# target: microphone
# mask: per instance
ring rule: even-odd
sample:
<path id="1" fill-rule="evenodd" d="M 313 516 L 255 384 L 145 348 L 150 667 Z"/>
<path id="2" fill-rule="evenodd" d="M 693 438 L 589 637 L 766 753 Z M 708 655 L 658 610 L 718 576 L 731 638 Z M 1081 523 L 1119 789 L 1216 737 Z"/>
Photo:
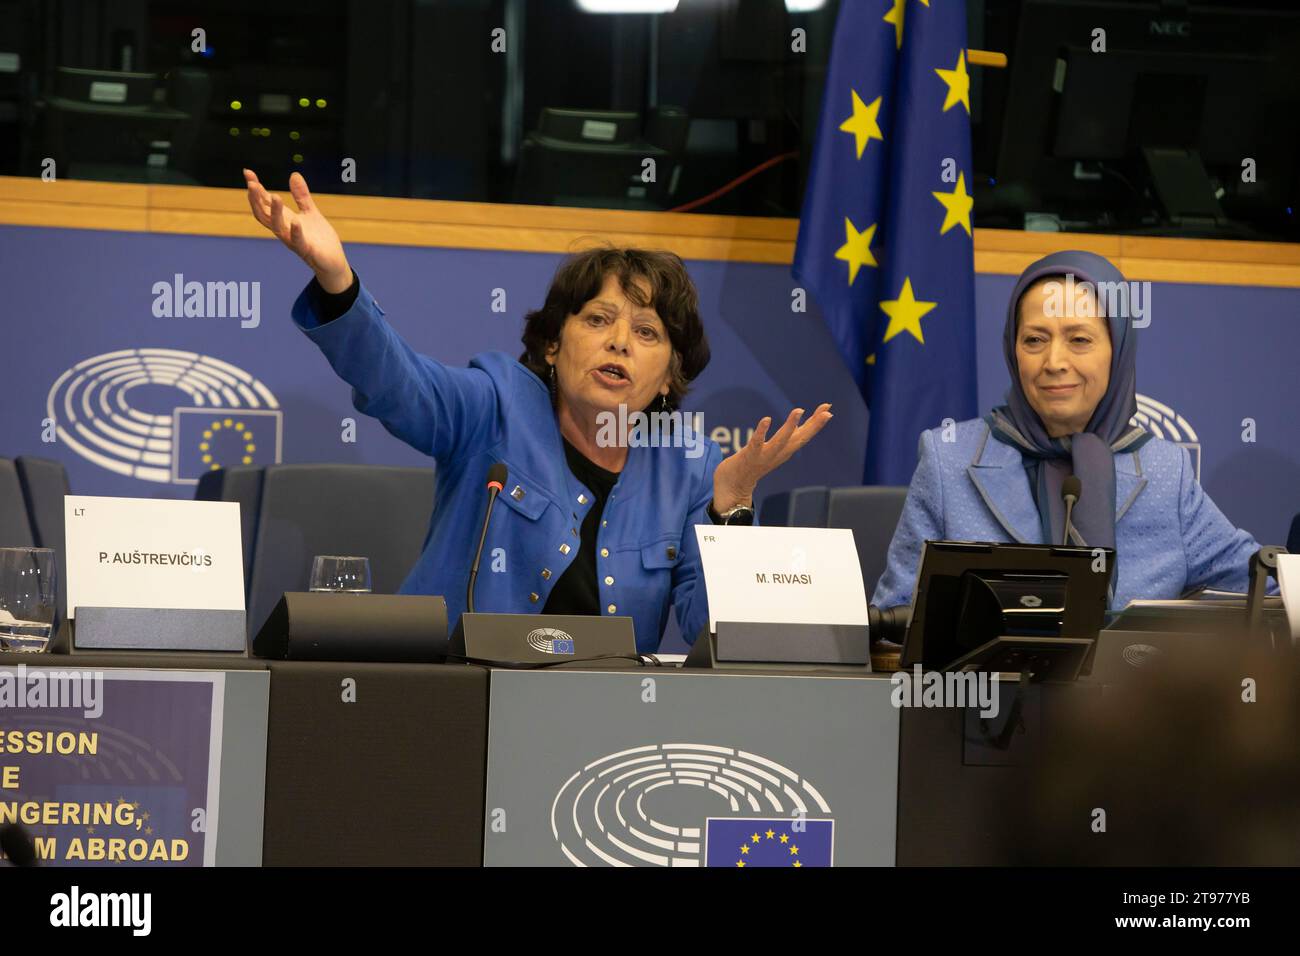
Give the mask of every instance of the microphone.
<path id="1" fill-rule="evenodd" d="M 1073 508 L 1081 495 L 1081 481 L 1076 475 L 1070 475 L 1063 481 L 1061 493 L 1065 504 L 1065 518 L 1063 532 L 1063 545 L 1067 547 L 1070 543 L 1071 517 Z"/>
<path id="2" fill-rule="evenodd" d="M 507 466 L 501 462 L 496 462 L 489 469 L 486 485 L 489 495 L 487 507 L 475 556 L 470 570 L 466 600 L 466 609 L 468 613 L 474 613 L 474 589 L 490 519 L 497 495 L 502 491 L 508 475 Z"/>

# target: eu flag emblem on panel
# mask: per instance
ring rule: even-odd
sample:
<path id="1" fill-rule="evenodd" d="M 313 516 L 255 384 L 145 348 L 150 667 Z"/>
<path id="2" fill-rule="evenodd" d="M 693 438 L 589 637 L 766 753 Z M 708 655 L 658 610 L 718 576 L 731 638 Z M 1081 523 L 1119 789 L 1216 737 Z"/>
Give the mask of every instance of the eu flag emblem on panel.
<path id="1" fill-rule="evenodd" d="M 811 819 L 709 818 L 706 822 L 706 866 L 739 868 L 752 867 L 828 867 L 832 865 L 833 836 L 834 822 L 828 819 Z"/>
<path id="2" fill-rule="evenodd" d="M 956 0 L 844 0 L 838 15 L 816 143 L 802 211 L 793 274 L 815 298 L 869 408 L 865 484 L 905 485 L 911 481 L 920 431 L 977 415 L 970 135 L 970 81 L 966 59 L 966 5 Z"/>
<path id="3" fill-rule="evenodd" d="M 173 480 L 179 483 L 194 483 L 205 472 L 224 467 L 243 465 L 266 465 L 280 463 L 283 412 L 276 410 L 259 410 L 232 408 L 185 408 L 173 410 Z"/>

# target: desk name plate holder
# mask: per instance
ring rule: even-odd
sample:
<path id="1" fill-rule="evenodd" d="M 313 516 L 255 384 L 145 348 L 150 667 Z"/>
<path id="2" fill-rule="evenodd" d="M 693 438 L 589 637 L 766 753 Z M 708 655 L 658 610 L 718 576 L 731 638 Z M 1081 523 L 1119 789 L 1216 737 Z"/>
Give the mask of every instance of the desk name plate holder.
<path id="1" fill-rule="evenodd" d="M 859 674 L 871 673 L 869 626 L 865 624 L 829 624 L 738 622 L 717 621 L 715 634 L 703 630 L 683 665 L 689 668 L 722 668 L 734 670 L 826 671 Z"/>
<path id="2" fill-rule="evenodd" d="M 243 609 L 187 609 L 78 606 L 75 618 L 69 619 L 70 639 L 67 643 L 67 653 L 127 651 L 186 651 L 247 656 L 246 613 Z"/>

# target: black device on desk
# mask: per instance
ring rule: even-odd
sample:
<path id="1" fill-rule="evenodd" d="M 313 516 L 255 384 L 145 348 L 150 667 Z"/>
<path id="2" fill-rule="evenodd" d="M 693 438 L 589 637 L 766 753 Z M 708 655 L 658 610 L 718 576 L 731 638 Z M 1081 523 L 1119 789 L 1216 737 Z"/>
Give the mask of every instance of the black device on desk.
<path id="1" fill-rule="evenodd" d="M 1176 601 L 1136 601 L 1117 613 L 1099 635 L 1090 677 L 1100 683 L 1123 684 L 1178 668 L 1208 667 L 1221 669 L 1233 681 L 1240 679 L 1233 668 L 1252 649 L 1270 654 L 1292 650 L 1289 624 L 1281 597 L 1266 595 L 1267 579 L 1276 576 L 1278 555 L 1288 553 L 1284 547 L 1265 545 L 1251 558 L 1248 593 L 1238 593 L 1199 589 Z"/>
<path id="2" fill-rule="evenodd" d="M 1114 563 L 1114 550 L 1048 545 L 931 541 L 924 543 L 912 610 L 900 660 L 905 669 L 917 664 L 931 670 L 976 670 L 1030 673 L 1034 680 L 1074 680 L 1087 662 L 1104 621 Z"/>
<path id="3" fill-rule="evenodd" d="M 504 665 L 540 665 L 615 660 L 624 661 L 637 657 L 633 620 L 629 616 L 551 615 L 465 612 L 460 618 L 450 641 L 449 659 Z"/>
<path id="4" fill-rule="evenodd" d="M 421 595 L 348 594 L 325 592 L 285 592 L 253 641 L 253 654 L 259 658 L 322 661 L 394 662 L 443 662 L 447 651 L 447 608 L 443 596 Z"/>
<path id="5" fill-rule="evenodd" d="M 478 544 L 469 572 L 466 596 L 466 610 L 459 619 L 450 641 L 449 657 L 470 662 L 509 665 L 543 665 L 582 661 L 636 658 L 637 652 L 632 618 L 624 616 L 548 615 L 501 613 L 475 613 L 475 585 L 495 503 L 508 478 L 508 467 L 502 462 L 494 462 L 489 468 L 485 482 L 486 506 Z"/>

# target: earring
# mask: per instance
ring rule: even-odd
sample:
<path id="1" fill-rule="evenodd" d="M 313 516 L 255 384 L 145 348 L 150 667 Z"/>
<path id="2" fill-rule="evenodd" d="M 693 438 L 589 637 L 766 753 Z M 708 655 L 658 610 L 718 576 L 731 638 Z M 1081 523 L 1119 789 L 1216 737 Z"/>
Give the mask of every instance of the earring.
<path id="1" fill-rule="evenodd" d="M 549 379 L 548 384 L 552 402 L 554 405 L 557 401 L 557 389 L 556 370 L 553 364 L 550 367 Z"/>
<path id="2" fill-rule="evenodd" d="M 666 395 L 661 394 L 660 399 L 659 412 L 669 413 L 673 410 L 673 406 L 670 403 Z"/>

